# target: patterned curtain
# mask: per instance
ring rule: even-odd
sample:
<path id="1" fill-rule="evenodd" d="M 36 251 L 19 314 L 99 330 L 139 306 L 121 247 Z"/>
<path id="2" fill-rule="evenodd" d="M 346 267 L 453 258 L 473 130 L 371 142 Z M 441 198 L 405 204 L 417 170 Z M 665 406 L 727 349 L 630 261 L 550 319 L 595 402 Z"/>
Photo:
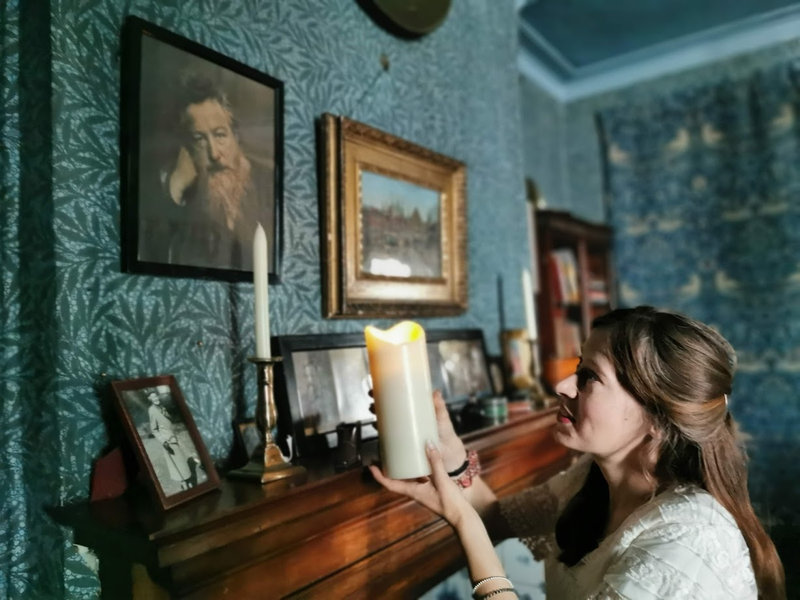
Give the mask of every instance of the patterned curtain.
<path id="1" fill-rule="evenodd" d="M 735 418 L 750 437 L 750 489 L 757 512 L 770 530 L 786 568 L 790 592 L 800 584 L 800 549 L 796 543 L 800 535 L 800 388 L 800 59 L 735 80 L 723 80 L 635 105 L 617 106 L 597 116 L 604 150 L 608 220 L 615 230 L 614 252 L 622 305 L 650 304 L 679 310 L 717 327 L 737 348 L 739 364 L 730 404 Z"/>

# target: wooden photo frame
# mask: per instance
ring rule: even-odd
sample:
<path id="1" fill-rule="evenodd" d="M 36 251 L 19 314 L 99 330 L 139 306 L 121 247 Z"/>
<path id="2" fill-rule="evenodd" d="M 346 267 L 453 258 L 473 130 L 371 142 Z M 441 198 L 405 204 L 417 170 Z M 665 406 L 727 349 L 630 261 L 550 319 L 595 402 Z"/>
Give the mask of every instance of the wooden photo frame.
<path id="1" fill-rule="evenodd" d="M 122 268 L 124 272 L 243 281 L 252 280 L 253 235 L 259 221 L 267 232 L 270 281 L 277 281 L 279 272 L 283 163 L 283 82 L 183 37 L 130 15 L 123 25 L 121 73 L 121 142 Z"/>
<path id="2" fill-rule="evenodd" d="M 159 376 L 117 381 L 112 382 L 115 400 L 115 405 L 127 437 L 135 453 L 144 482 L 161 509 L 166 510 L 219 487 L 218 475 L 199 433 L 176 380 L 172 375 Z"/>
<path id="3" fill-rule="evenodd" d="M 466 167 L 463 163 L 359 122 L 325 113 L 321 120 L 321 170 L 323 227 L 323 313 L 328 318 L 377 317 L 410 317 L 454 315 L 467 309 L 466 206 Z"/>

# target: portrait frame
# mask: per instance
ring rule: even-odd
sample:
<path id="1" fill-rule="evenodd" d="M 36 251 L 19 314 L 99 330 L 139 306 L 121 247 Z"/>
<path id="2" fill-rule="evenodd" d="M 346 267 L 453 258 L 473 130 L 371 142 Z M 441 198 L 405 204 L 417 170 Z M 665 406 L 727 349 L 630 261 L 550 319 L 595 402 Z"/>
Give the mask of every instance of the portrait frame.
<path id="1" fill-rule="evenodd" d="M 170 374 L 151 377 L 112 381 L 111 386 L 114 393 L 114 404 L 127 439 L 131 446 L 140 470 L 140 478 L 161 510 L 169 509 L 220 487 L 219 476 L 200 435 L 175 377 Z M 154 393 L 158 403 L 152 400 Z"/>
<path id="2" fill-rule="evenodd" d="M 320 121 L 321 160 L 320 167 L 322 229 L 323 315 L 328 318 L 403 317 L 459 315 L 467 309 L 467 281 L 466 164 L 362 123 L 340 116 L 324 113 Z"/>
<path id="3" fill-rule="evenodd" d="M 283 185 L 283 83 L 274 77 L 135 16 L 125 17 L 121 39 L 120 153 L 121 165 L 121 264 L 122 272 L 235 281 L 252 281 L 253 237 L 256 222 L 262 223 L 268 238 L 268 269 L 270 282 L 277 283 L 280 279 Z M 179 126 L 193 119 L 207 119 L 191 133 Z M 206 100 L 209 89 L 224 92 L 223 100 Z M 185 95 L 180 82 L 193 81 L 193 96 Z M 209 118 L 209 114 L 225 121 L 223 128 Z"/>

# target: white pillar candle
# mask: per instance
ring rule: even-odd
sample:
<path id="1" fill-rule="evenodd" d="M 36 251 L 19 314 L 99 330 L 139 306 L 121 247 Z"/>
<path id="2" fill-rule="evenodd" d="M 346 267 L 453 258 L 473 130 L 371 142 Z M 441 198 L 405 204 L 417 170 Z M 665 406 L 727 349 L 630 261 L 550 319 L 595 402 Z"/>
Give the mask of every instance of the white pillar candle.
<path id="1" fill-rule="evenodd" d="M 256 358 L 271 358 L 268 303 L 268 254 L 266 233 L 259 222 L 255 232 L 253 246 L 254 311 L 256 342 Z"/>
<path id="2" fill-rule="evenodd" d="M 523 269 L 522 274 L 522 288 L 526 325 L 527 333 L 530 340 L 536 340 L 538 335 L 537 330 L 536 316 L 534 306 L 534 299 L 531 272 L 527 269 Z"/>
<path id="3" fill-rule="evenodd" d="M 425 450 L 427 440 L 439 445 L 435 412 L 433 404 L 431 379 L 424 330 L 418 323 L 404 321 L 385 331 L 369 325 L 364 329 L 373 387 L 383 469 L 386 476 L 395 479 L 407 479 L 430 475 L 430 469 Z"/>

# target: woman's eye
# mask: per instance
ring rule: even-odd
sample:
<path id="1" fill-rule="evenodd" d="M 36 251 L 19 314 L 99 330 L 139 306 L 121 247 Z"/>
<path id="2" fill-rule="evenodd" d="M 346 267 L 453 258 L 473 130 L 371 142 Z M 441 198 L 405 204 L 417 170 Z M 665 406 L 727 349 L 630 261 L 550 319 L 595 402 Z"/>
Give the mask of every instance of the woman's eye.
<path id="1" fill-rule="evenodd" d="M 577 378 L 577 386 L 579 390 L 583 390 L 586 384 L 591 381 L 597 381 L 598 379 L 596 374 L 592 371 L 584 367 L 580 367 L 576 372 Z"/>

